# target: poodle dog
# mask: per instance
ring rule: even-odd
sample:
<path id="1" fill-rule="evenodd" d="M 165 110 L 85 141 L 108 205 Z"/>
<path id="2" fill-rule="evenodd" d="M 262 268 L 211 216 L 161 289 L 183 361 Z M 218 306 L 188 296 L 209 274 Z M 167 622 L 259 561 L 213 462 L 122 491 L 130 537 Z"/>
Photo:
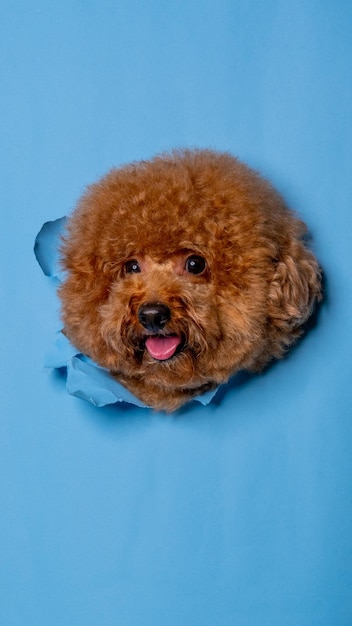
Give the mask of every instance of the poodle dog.
<path id="1" fill-rule="evenodd" d="M 321 298 L 321 278 L 318 263 L 304 243 L 305 226 L 285 205 L 281 197 L 266 180 L 231 155 L 208 150 L 181 150 L 112 170 L 98 182 L 87 189 L 70 219 L 61 252 L 66 278 L 59 290 L 65 334 L 80 351 L 111 372 L 116 379 L 150 407 L 171 412 L 196 396 L 214 388 L 240 370 L 259 371 L 273 359 L 280 358 L 302 332 L 302 326 L 312 312 L 315 302 Z"/>

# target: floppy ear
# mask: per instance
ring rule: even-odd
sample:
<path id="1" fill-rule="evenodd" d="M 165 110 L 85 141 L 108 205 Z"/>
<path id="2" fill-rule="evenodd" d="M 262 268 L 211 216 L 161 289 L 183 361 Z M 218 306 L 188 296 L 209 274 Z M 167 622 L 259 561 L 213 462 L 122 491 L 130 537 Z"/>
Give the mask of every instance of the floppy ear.
<path id="1" fill-rule="evenodd" d="M 292 238 L 287 247 L 282 251 L 279 259 L 276 263 L 274 274 L 269 289 L 269 332 L 272 342 L 272 356 L 281 357 L 287 347 L 295 341 L 302 332 L 302 326 L 312 313 L 316 301 L 321 300 L 321 274 L 318 263 L 314 256 L 304 245 L 300 240 Z"/>

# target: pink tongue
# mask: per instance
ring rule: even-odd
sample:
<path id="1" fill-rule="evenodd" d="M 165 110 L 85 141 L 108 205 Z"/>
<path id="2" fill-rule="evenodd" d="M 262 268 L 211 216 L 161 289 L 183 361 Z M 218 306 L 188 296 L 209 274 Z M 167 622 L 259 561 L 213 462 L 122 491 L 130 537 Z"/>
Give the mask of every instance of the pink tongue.
<path id="1" fill-rule="evenodd" d="M 150 336 L 146 341 L 146 347 L 150 355 L 154 358 L 158 360 L 166 360 L 174 355 L 178 345 L 180 344 L 181 340 L 178 336 Z"/>

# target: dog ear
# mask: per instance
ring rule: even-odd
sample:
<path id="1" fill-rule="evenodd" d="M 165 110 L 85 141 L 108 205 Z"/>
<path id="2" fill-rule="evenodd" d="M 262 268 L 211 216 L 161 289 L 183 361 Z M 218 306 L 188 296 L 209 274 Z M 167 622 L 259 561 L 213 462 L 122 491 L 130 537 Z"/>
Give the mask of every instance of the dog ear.
<path id="1" fill-rule="evenodd" d="M 275 263 L 275 268 L 272 280 L 269 287 L 269 325 L 272 342 L 273 357 L 280 357 L 288 346 L 301 334 L 303 325 L 312 313 L 315 303 L 321 299 L 321 274 L 318 263 L 314 256 L 304 245 L 302 241 L 293 238 L 281 253 L 279 258 Z"/>

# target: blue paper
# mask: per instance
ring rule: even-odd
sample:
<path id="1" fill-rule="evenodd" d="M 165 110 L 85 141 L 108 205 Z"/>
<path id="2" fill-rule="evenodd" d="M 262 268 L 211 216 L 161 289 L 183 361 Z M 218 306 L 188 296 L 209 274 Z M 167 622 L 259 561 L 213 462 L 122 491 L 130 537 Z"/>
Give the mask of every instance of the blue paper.
<path id="1" fill-rule="evenodd" d="M 48 369 L 66 369 L 66 387 L 69 394 L 91 402 L 95 406 L 100 407 L 110 404 L 124 402 L 146 408 L 147 406 L 113 378 L 109 371 L 101 367 L 78 350 L 60 330 L 56 337 L 45 358 L 44 366 Z M 55 287 L 63 280 L 65 274 L 60 265 L 59 247 L 65 230 L 67 218 L 63 217 L 56 220 L 45 223 L 36 237 L 34 248 L 36 258 L 43 272 L 51 281 Z M 204 405 L 208 404 L 216 394 L 217 388 L 193 399 Z"/>

